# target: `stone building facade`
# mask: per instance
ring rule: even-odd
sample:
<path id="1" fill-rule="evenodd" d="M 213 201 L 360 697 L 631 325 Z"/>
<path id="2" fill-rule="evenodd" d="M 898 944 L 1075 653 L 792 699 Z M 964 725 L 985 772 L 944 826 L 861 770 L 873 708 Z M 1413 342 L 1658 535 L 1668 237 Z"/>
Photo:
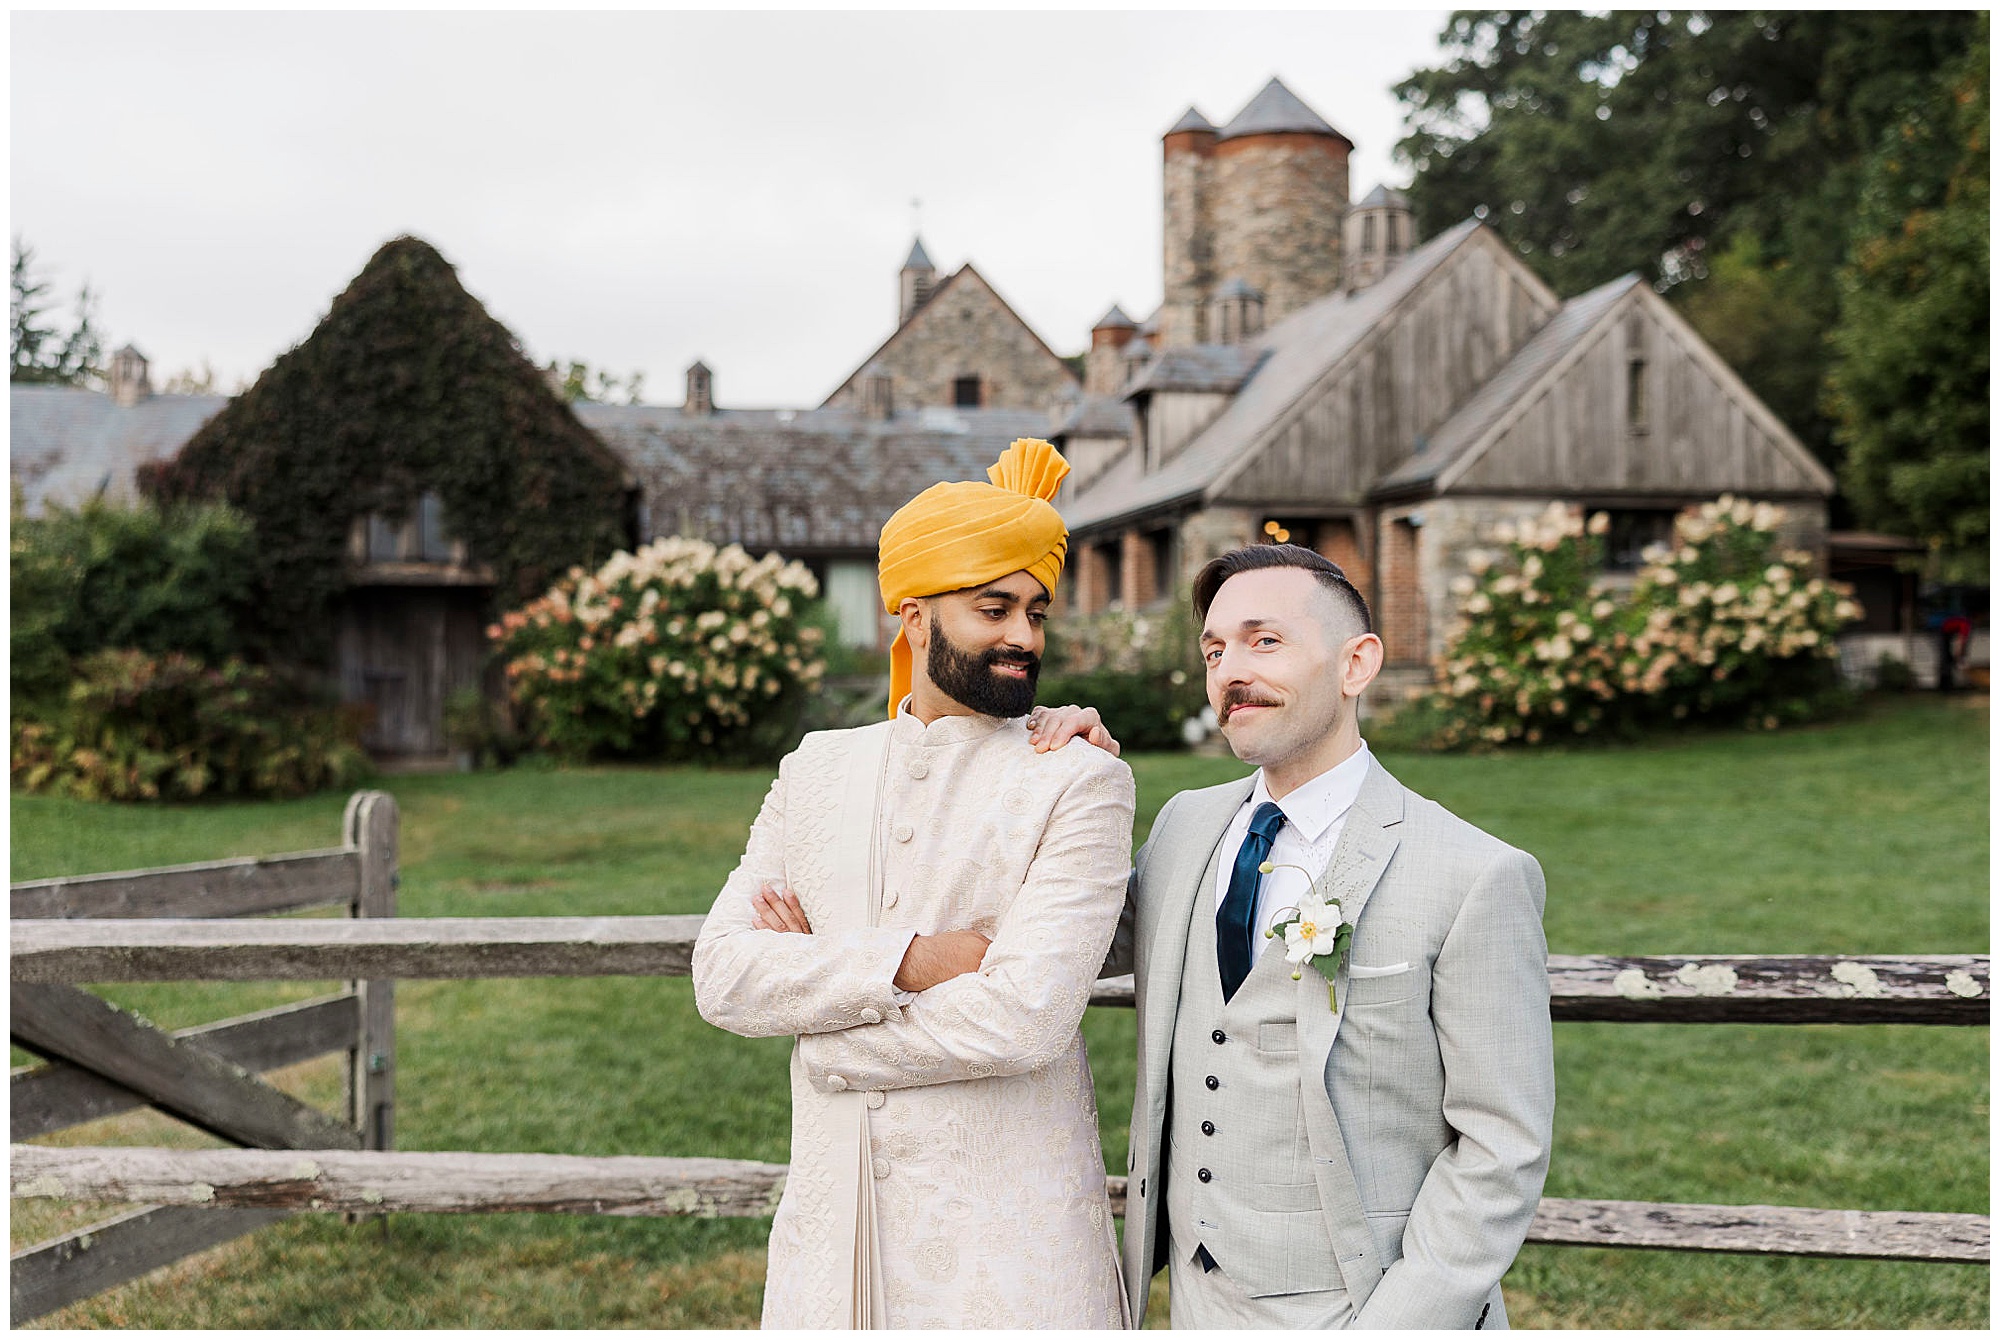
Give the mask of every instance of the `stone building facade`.
<path id="1" fill-rule="evenodd" d="M 919 239 L 898 276 L 898 327 L 823 403 L 822 408 L 849 408 L 880 418 L 902 409 L 926 408 L 1049 410 L 1059 402 L 1074 398 L 1080 385 L 1076 372 L 1042 340 L 969 262 L 939 282 Z"/>

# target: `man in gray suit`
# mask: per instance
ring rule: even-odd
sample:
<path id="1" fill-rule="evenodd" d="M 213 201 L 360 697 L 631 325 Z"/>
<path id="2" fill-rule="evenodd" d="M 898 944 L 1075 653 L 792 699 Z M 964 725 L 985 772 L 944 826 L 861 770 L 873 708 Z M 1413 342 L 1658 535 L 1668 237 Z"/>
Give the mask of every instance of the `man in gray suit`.
<path id="1" fill-rule="evenodd" d="M 1204 567 L 1193 589 L 1210 700 L 1233 752 L 1259 769 L 1246 779 L 1172 797 L 1136 859 L 1127 911 L 1109 970 L 1135 972 L 1140 1041 L 1123 1262 L 1136 1325 L 1158 1268 L 1170 1269 L 1170 1312 L 1176 1328 L 1505 1327 L 1500 1285 L 1529 1228 L 1546 1174 L 1554 1107 L 1541 869 L 1534 860 L 1405 789 L 1371 756 L 1358 731 L 1357 703 L 1384 659 L 1364 601 L 1335 565 L 1300 546 L 1260 545 L 1234 551 Z M 1305 951 L 1271 934 L 1317 893 L 1339 907 L 1304 930 Z M 1328 949 L 1339 921 L 1352 923 L 1351 939 L 1330 976 Z"/>

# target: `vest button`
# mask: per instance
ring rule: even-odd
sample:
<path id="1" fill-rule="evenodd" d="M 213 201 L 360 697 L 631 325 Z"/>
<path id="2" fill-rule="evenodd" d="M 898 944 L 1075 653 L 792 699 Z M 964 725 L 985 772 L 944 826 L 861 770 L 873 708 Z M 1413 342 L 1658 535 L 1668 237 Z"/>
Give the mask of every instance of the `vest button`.
<path id="1" fill-rule="evenodd" d="M 1204 1135 L 1210 1136 L 1214 1135 L 1215 1131 L 1214 1124 L 1210 1121 L 1204 1120 L 1201 1125 L 1201 1130 Z"/>
<path id="2" fill-rule="evenodd" d="M 1209 1169 L 1205 1168 L 1200 1168 L 1197 1174 L 1199 1180 L 1204 1183 L 1209 1183 L 1212 1179 L 1212 1175 Z"/>
<path id="3" fill-rule="evenodd" d="M 1205 1082 L 1207 1088 L 1213 1091 L 1219 1089 L 1219 1080 L 1215 1075 L 1206 1076 Z"/>
<path id="4" fill-rule="evenodd" d="M 1212 1032 L 1212 1038 L 1215 1044 L 1220 1045 L 1226 1043 L 1227 1038 L 1225 1033 L 1221 1029 L 1217 1029 Z"/>

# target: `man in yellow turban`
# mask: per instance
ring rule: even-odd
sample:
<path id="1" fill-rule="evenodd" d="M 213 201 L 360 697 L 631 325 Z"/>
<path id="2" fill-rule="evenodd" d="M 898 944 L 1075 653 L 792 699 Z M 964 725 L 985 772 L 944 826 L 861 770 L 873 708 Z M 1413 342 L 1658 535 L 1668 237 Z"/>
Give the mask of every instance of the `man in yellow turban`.
<path id="1" fill-rule="evenodd" d="M 979 482 L 927 488 L 887 521 L 880 540 L 884 608 L 898 617 L 889 720 L 856 729 L 812 733 L 783 761 L 738 865 L 707 918 L 692 960 L 697 1003 L 704 1018 L 739 1035 L 794 1036 L 792 1160 L 771 1236 L 763 1321 L 765 1328 L 1121 1328 L 1127 1325 L 1090 1072 L 1078 1025 L 1125 901 L 1134 795 L 1131 773 L 1112 748 L 1039 748 L 1021 720 L 1033 705 L 1045 616 L 1067 553 L 1066 529 L 1050 500 L 1069 467 L 1046 441 L 1017 440 Z"/>

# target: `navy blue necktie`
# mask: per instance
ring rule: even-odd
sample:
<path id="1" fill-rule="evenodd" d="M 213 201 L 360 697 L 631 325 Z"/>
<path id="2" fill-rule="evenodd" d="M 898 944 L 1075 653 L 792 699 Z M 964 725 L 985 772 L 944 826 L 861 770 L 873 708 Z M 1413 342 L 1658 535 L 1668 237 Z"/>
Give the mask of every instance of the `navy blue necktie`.
<path id="1" fill-rule="evenodd" d="M 1284 813 L 1274 802 L 1265 802 L 1256 809 L 1235 860 L 1226 894 L 1217 914 L 1217 952 L 1223 998 L 1228 1002 L 1248 975 L 1255 960 L 1254 923 L 1258 894 L 1262 876 L 1258 867 L 1268 858 L 1274 838 L 1284 822 Z"/>

